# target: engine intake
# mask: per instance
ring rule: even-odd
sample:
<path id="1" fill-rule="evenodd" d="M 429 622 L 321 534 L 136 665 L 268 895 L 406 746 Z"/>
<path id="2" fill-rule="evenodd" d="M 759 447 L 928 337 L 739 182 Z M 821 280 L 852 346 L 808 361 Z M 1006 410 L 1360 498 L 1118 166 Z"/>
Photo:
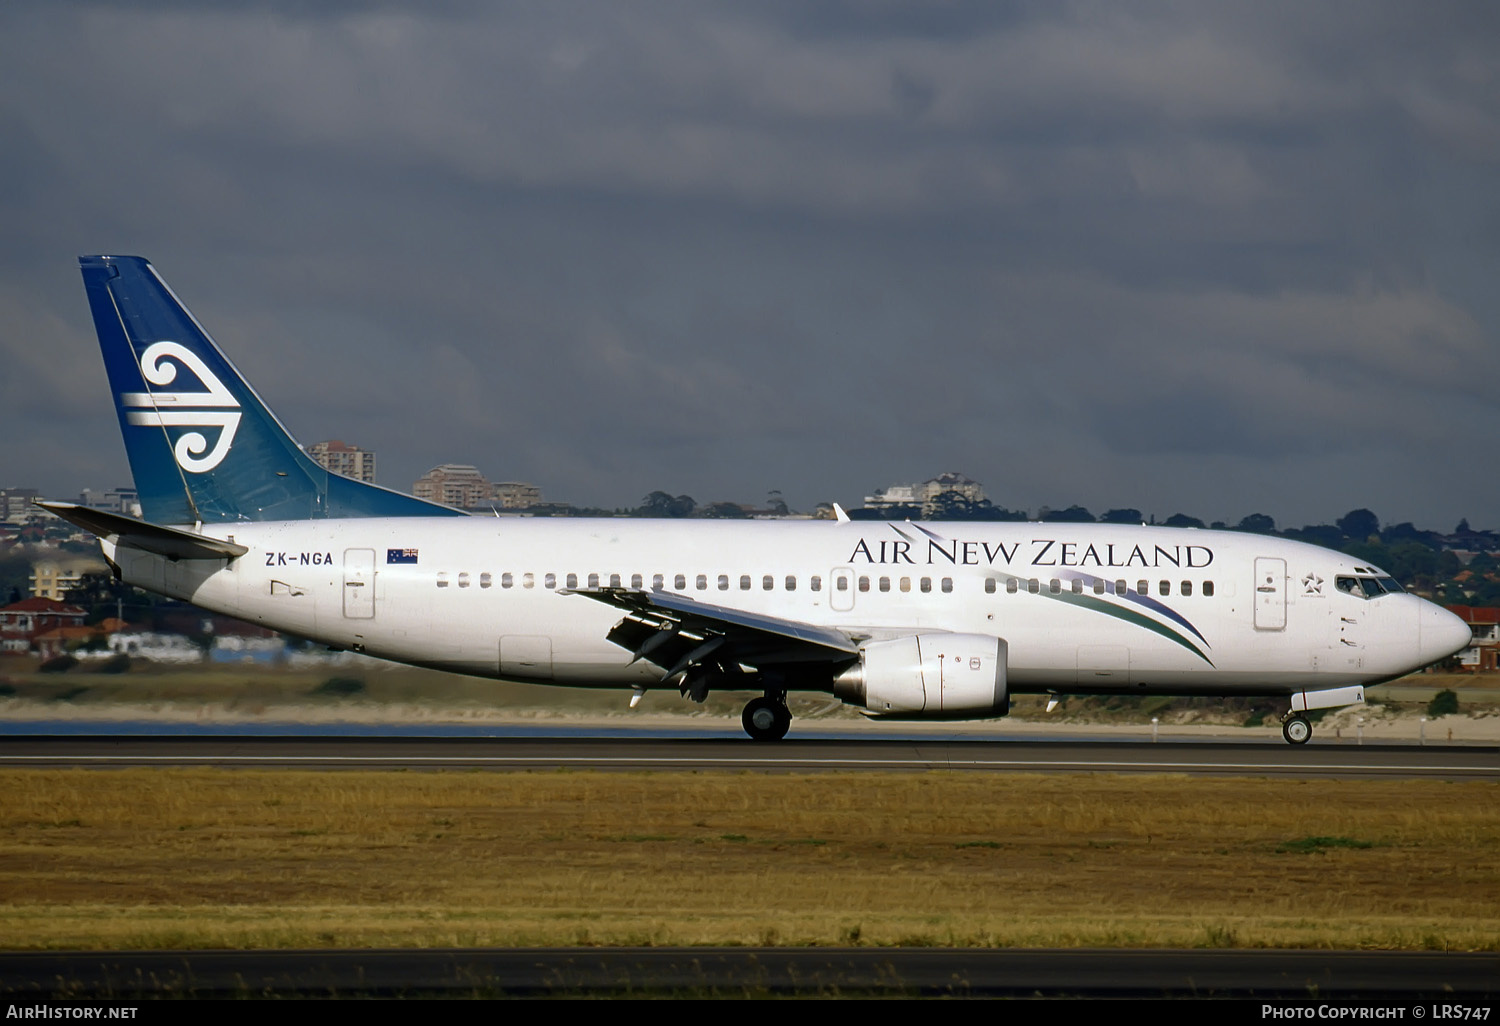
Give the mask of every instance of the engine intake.
<path id="1" fill-rule="evenodd" d="M 985 635 L 950 633 L 930 633 L 861 645 L 859 661 L 838 675 L 833 684 L 833 693 L 847 704 L 858 706 L 875 716 L 886 718 L 934 719 L 965 719 L 983 715 L 1004 716 L 1010 707 L 1006 676 L 1008 649 L 1004 639 Z"/>

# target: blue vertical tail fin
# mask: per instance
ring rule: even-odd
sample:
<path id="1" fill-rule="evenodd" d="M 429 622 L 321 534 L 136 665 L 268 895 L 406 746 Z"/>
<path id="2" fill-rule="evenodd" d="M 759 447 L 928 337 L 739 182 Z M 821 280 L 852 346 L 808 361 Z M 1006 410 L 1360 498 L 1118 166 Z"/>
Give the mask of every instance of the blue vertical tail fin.
<path id="1" fill-rule="evenodd" d="M 457 510 L 328 472 L 305 454 L 145 258 L 128 256 L 81 256 L 81 269 L 144 518 L 159 525 L 347 517 L 463 515 Z"/>

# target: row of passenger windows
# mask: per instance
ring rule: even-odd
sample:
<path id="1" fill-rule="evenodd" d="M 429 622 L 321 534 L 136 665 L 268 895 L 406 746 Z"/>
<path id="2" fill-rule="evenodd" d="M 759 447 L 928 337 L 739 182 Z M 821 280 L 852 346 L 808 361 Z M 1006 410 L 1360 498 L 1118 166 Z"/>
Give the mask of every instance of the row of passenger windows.
<path id="1" fill-rule="evenodd" d="M 1110 594 L 1127 595 L 1131 590 L 1126 580 L 1107 581 L 1102 579 L 1093 579 L 1091 587 L 1086 588 L 1084 580 L 1074 578 L 1068 583 L 1053 578 L 1045 585 L 1050 594 L 1061 594 L 1065 589 L 1074 594 L 1083 594 L 1087 589 L 1096 595 Z M 1012 594 L 1017 593 L 1024 583 L 1025 590 L 1032 594 L 1040 593 L 1043 583 L 1035 578 L 1024 581 L 1010 577 L 1006 582 L 1006 592 Z M 1170 597 L 1173 593 L 1173 581 L 1159 580 L 1156 589 L 1161 597 Z M 1195 586 L 1193 581 L 1183 580 L 1178 583 L 1178 595 L 1193 596 Z M 1135 582 L 1135 595 L 1150 595 L 1152 582 L 1142 579 Z M 1201 581 L 1201 594 L 1205 597 L 1214 597 L 1215 586 L 1212 580 Z M 985 579 L 985 592 L 996 593 L 997 587 L 995 579 Z"/>
<path id="2" fill-rule="evenodd" d="M 862 575 L 853 579 L 858 592 L 889 591 L 930 593 L 935 589 L 932 577 L 873 577 Z M 1084 580 L 1076 579 L 1066 582 L 1054 578 L 1044 584 L 1040 579 L 1007 578 L 1005 592 L 1013 595 L 1023 589 L 1030 594 L 1039 594 L 1045 587 L 1049 594 L 1083 594 L 1086 589 Z M 519 586 L 526 589 L 536 588 L 539 576 L 530 572 L 519 574 L 504 572 L 499 575 L 499 585 L 503 590 Z M 1096 595 L 1111 594 L 1126 595 L 1131 592 L 1128 581 L 1095 579 L 1089 589 Z M 557 589 L 560 575 L 549 572 L 540 576 L 542 588 Z M 833 588 L 841 593 L 850 589 L 851 576 L 841 575 L 833 578 Z M 477 575 L 478 587 L 488 589 L 495 584 L 495 575 L 483 571 Z M 770 592 L 776 590 L 776 576 L 767 574 L 760 577 L 760 590 Z M 688 575 L 676 574 L 671 579 L 671 587 L 678 591 L 688 590 Z M 455 576 L 458 588 L 470 588 L 475 575 L 462 571 Z M 698 574 L 693 579 L 694 589 L 701 591 L 709 590 L 710 575 Z M 588 589 L 604 586 L 605 575 L 590 573 L 585 578 Z M 955 588 L 951 576 L 936 579 L 936 586 L 943 593 L 951 593 Z M 728 591 L 731 587 L 731 575 L 719 574 L 714 582 L 718 591 Z M 1164 598 L 1173 594 L 1173 581 L 1159 580 L 1156 592 Z M 754 578 L 747 574 L 738 577 L 738 590 L 754 591 Z M 1178 583 L 1178 595 L 1194 595 L 1195 582 L 1184 580 Z M 1136 582 L 1134 592 L 1139 595 L 1150 595 L 1152 582 L 1143 579 Z M 624 588 L 625 577 L 620 574 L 608 574 L 607 587 Z M 797 575 L 786 575 L 783 580 L 784 591 L 791 592 L 798 590 Z M 562 578 L 564 588 L 579 588 L 579 574 L 569 573 Z M 821 575 L 812 575 L 808 581 L 809 591 L 822 592 L 823 582 Z M 654 574 L 651 579 L 652 589 L 667 588 L 667 575 Z M 1200 594 L 1209 598 L 1215 594 L 1214 581 L 1202 581 Z M 629 576 L 629 588 L 644 588 L 644 576 L 637 573 Z M 985 578 L 985 593 L 995 594 L 999 588 L 995 578 Z M 440 589 L 450 585 L 450 574 L 439 572 L 435 582 Z"/>

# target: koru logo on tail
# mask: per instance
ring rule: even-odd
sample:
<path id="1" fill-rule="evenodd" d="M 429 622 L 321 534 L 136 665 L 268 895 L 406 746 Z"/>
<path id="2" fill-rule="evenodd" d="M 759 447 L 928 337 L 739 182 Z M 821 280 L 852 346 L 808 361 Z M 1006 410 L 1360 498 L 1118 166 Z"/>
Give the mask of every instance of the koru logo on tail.
<path id="1" fill-rule="evenodd" d="M 198 431 L 185 432 L 178 437 L 173 448 L 176 461 L 183 470 L 192 473 L 204 473 L 217 467 L 227 455 L 242 416 L 238 402 L 198 356 L 181 344 L 171 341 L 157 341 L 140 355 L 140 370 L 150 386 L 168 386 L 176 380 L 179 362 L 196 375 L 206 391 L 181 392 L 161 391 L 123 393 L 120 397 L 122 406 L 128 409 L 126 423 L 143 426 L 220 428 L 219 437 L 210 451 L 208 439 Z"/>

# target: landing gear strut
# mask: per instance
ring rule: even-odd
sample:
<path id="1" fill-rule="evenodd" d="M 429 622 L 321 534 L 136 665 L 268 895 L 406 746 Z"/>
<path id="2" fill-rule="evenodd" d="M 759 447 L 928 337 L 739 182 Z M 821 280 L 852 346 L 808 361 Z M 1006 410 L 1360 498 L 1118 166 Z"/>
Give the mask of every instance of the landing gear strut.
<path id="1" fill-rule="evenodd" d="M 1310 738 L 1312 734 L 1312 726 L 1306 718 L 1300 715 L 1289 715 L 1283 719 L 1282 726 L 1284 739 L 1290 744 L 1297 745 L 1305 744 Z"/>
<path id="2" fill-rule="evenodd" d="M 753 739 L 759 741 L 773 741 L 782 739 L 788 731 L 791 721 L 791 716 L 783 697 L 768 695 L 750 700 L 745 707 L 742 716 L 742 724 L 747 734 Z"/>

